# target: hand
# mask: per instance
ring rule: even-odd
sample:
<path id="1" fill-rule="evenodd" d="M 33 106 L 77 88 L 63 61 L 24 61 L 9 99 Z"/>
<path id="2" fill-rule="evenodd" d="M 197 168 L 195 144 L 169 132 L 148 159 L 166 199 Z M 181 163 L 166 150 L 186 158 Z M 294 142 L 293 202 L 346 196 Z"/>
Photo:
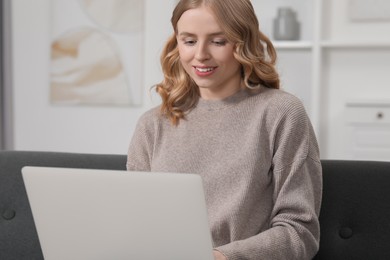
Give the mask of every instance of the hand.
<path id="1" fill-rule="evenodd" d="M 215 260 L 227 260 L 227 258 L 220 252 L 216 250 L 213 251 L 213 252 Z"/>

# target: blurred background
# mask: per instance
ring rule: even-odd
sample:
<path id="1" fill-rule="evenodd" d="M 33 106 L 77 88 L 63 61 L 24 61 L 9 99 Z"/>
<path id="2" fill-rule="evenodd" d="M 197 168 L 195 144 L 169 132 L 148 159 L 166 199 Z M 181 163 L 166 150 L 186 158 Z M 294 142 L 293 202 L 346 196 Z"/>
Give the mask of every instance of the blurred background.
<path id="1" fill-rule="evenodd" d="M 151 87 L 162 80 L 159 58 L 164 43 L 171 34 L 170 16 L 177 0 L 37 0 L 33 1 L 17 0 L 2 0 L 1 4 L 0 137 L 0 149 L 125 154 L 137 121 L 142 113 L 159 104 L 160 100 Z M 279 56 L 278 67 L 282 82 L 282 88 L 299 97 L 304 104 L 311 119 L 319 141 L 322 159 L 390 160 L 390 2 L 386 0 L 251 0 L 260 21 L 260 29 L 273 40 Z"/>

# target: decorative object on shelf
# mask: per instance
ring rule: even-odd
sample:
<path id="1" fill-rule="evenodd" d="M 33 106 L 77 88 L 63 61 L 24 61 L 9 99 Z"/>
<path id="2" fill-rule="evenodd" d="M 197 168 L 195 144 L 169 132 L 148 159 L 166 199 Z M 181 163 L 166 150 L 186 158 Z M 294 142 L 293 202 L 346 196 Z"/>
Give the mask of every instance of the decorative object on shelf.
<path id="1" fill-rule="evenodd" d="M 278 8 L 277 17 L 274 19 L 273 24 L 273 36 L 275 40 L 279 40 L 283 41 L 288 40 L 299 40 L 300 36 L 300 24 L 298 20 L 297 19 L 296 13 L 292 8 L 288 7 L 280 7 Z"/>

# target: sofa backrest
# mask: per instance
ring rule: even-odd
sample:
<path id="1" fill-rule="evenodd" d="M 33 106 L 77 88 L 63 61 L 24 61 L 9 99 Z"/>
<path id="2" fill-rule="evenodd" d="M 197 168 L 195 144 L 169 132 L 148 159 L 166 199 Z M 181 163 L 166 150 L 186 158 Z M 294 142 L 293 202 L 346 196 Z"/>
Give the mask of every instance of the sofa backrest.
<path id="1" fill-rule="evenodd" d="M 37 166 L 64 167 L 106 169 L 125 170 L 126 166 L 126 155 L 108 155 L 86 154 L 46 152 L 8 151 L 0 151 L 0 259 L 9 260 L 39 260 L 43 258 L 31 212 L 23 182 L 21 172 L 21 168 L 26 165 Z"/>
<path id="2" fill-rule="evenodd" d="M 323 168 L 323 198 L 320 216 L 321 234 L 320 249 L 314 260 L 377 259 L 390 259 L 390 162 L 341 161 L 323 160 L 322 164 Z M 126 155 L 110 155 L 42 152 L 0 151 L 0 259 L 13 260 L 39 260 L 43 258 L 21 174 L 21 168 L 26 165 L 39 166 L 85 168 L 125 170 Z"/>
<path id="3" fill-rule="evenodd" d="M 390 259 L 390 162 L 356 161 L 340 161 L 322 160 L 323 174 L 323 197 L 320 215 L 321 234 L 320 249 L 315 259 L 343 260 L 350 259 L 358 260 L 377 259 Z"/>

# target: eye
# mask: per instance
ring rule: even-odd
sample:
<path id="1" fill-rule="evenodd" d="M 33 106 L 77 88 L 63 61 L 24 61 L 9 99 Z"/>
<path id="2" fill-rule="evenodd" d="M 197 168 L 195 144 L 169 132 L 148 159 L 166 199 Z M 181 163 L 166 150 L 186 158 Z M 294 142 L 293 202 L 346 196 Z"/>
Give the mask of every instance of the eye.
<path id="1" fill-rule="evenodd" d="M 212 40 L 212 43 L 218 46 L 225 46 L 227 42 L 226 40 L 220 39 L 214 39 L 216 40 Z"/>
<path id="2" fill-rule="evenodd" d="M 187 38 L 182 40 L 185 45 L 191 46 L 195 45 L 196 41 L 195 39 Z"/>

